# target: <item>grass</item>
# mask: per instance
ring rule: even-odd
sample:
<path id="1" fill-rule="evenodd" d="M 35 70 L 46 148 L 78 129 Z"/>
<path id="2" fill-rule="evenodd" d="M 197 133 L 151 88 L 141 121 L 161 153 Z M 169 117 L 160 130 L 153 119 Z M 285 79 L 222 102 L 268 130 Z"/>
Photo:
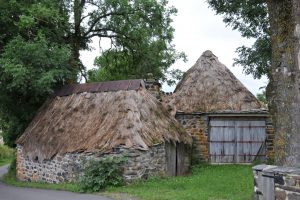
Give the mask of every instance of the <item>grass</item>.
<path id="1" fill-rule="evenodd" d="M 253 187 L 253 179 L 252 170 L 250 165 L 216 165 L 214 166 L 207 165 L 193 167 L 193 175 L 182 177 L 160 178 L 152 178 L 146 181 L 139 181 L 130 185 L 119 187 L 108 187 L 105 192 L 99 194 L 115 197 L 119 195 L 119 199 L 131 199 L 132 196 L 137 199 L 142 200 L 180 200 L 184 199 L 195 200 L 245 200 L 252 199 Z M 15 177 L 9 173 L 4 179 L 4 182 L 10 185 L 21 187 L 39 188 L 57 190 L 62 190 L 74 192 L 80 192 L 80 187 L 76 184 L 72 183 L 56 184 L 25 182 L 20 182 L 16 181 Z"/>
<path id="2" fill-rule="evenodd" d="M 10 185 L 18 187 L 34 188 L 41 189 L 60 190 L 65 191 L 76 192 L 80 192 L 80 189 L 78 185 L 73 183 L 54 184 L 45 183 L 41 182 L 22 182 L 18 181 L 14 178 L 5 176 L 3 182 L 9 185 Z"/>
<path id="3" fill-rule="evenodd" d="M 0 145 L 0 167 L 6 165 L 6 164 L 10 164 L 14 157 L 15 153 L 14 149 L 11 148 L 5 145 Z"/>
<path id="4" fill-rule="evenodd" d="M 177 177 L 161 179 L 153 179 L 142 182 L 138 182 L 134 184 L 121 187 L 108 188 L 107 192 L 114 193 L 127 193 L 143 200 L 180 200 L 184 199 L 195 200 L 243 200 L 252 199 L 253 187 L 253 178 L 251 166 L 241 165 L 220 165 L 218 166 L 202 166 L 194 167 L 193 171 L 193 175 L 184 177 Z"/>
<path id="5" fill-rule="evenodd" d="M 0 167 L 11 163 L 12 159 L 13 158 L 5 158 L 1 159 L 0 157 Z"/>

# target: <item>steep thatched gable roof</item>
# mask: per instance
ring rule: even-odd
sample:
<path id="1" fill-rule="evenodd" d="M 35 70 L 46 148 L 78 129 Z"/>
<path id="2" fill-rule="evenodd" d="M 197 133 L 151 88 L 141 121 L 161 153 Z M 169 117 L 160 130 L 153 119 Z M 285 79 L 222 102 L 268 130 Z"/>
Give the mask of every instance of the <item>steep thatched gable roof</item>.
<path id="1" fill-rule="evenodd" d="M 205 51 L 197 61 L 196 64 L 185 73 L 183 79 L 178 84 L 172 98 L 172 102 L 178 110 L 186 112 L 208 112 L 224 110 L 234 110 L 238 111 L 245 110 L 257 109 L 261 108 L 261 105 L 255 97 L 232 73 L 226 66 L 219 62 L 218 58 L 210 51 Z"/>
<path id="2" fill-rule="evenodd" d="M 97 88 L 97 83 L 90 87 L 86 85 L 78 85 L 79 89 L 74 86 L 73 92 L 65 88 L 57 92 L 58 95 L 44 105 L 35 117 L 22 136 L 18 139 L 17 143 L 23 146 L 25 151 L 32 158 L 47 159 L 57 154 L 63 154 L 69 152 L 76 152 L 81 151 L 102 153 L 111 151 L 114 147 L 121 146 L 146 150 L 149 146 L 167 141 L 191 143 L 191 139 L 189 135 L 185 133 L 176 120 L 172 118 L 159 102 L 145 89 L 141 80 L 134 80 L 135 83 L 139 82 L 138 87 L 124 87 L 117 90 L 113 85 L 117 82 L 109 82 L 105 85 L 110 85 L 110 89 L 105 91 L 86 89 L 89 92 L 84 92 L 83 88 Z M 128 81 L 118 83 L 128 86 Z"/>

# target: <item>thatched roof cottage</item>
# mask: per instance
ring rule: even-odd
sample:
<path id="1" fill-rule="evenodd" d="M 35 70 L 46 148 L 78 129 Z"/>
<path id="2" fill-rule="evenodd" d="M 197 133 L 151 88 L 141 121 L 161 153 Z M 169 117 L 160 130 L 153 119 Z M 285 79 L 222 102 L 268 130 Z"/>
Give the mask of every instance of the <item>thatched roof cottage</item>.
<path id="1" fill-rule="evenodd" d="M 272 130 L 269 125 L 267 112 L 256 98 L 233 74 L 225 65 L 221 63 L 215 55 L 210 51 L 205 51 L 193 66 L 185 73 L 183 78 L 178 84 L 174 93 L 171 98 L 170 103 L 176 112 L 176 118 L 194 138 L 195 147 L 193 157 L 193 162 L 208 161 L 212 163 L 250 163 L 257 159 L 265 159 L 267 151 L 266 141 L 270 139 L 268 136 L 273 134 Z M 272 147 L 268 147 L 270 154 L 272 151 Z"/>
<path id="2" fill-rule="evenodd" d="M 191 143 L 191 138 L 180 125 L 164 108 L 157 99 L 146 90 L 142 80 L 126 80 L 124 81 L 116 81 L 65 86 L 54 94 L 56 95 L 44 104 L 24 133 L 17 141 L 17 177 L 21 180 L 56 182 L 70 181 L 74 179 L 82 168 L 81 164 L 82 160 L 100 158 L 104 156 L 116 156 L 126 152 L 129 161 L 124 165 L 124 177 L 127 181 L 151 175 L 178 175 L 187 173 L 189 169 L 189 159 L 190 153 L 186 151 Z"/>

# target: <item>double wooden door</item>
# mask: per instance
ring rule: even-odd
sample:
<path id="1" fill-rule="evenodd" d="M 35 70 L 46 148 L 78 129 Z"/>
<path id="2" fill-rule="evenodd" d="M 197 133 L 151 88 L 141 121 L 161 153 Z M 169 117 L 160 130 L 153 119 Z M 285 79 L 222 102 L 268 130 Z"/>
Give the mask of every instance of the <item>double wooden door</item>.
<path id="1" fill-rule="evenodd" d="M 266 125 L 264 119 L 245 119 L 233 118 L 229 119 L 219 118 L 210 118 L 209 135 L 209 147 L 210 163 L 250 163 L 257 159 L 264 159 L 266 150 L 265 144 L 266 136 Z"/>

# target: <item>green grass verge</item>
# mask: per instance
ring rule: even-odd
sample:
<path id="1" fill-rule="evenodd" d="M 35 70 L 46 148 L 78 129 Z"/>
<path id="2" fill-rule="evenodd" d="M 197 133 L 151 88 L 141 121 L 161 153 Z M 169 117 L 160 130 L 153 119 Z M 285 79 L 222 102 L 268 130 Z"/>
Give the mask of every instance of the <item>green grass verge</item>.
<path id="1" fill-rule="evenodd" d="M 9 173 L 3 177 L 3 182 L 9 185 L 19 187 L 33 188 L 42 189 L 60 190 L 65 191 L 75 192 L 79 192 L 80 190 L 79 186 L 77 184 L 71 183 L 56 184 L 52 184 L 40 182 L 21 182 L 17 180 L 16 180 L 15 176 Z"/>
<path id="2" fill-rule="evenodd" d="M 11 148 L 5 145 L 0 145 L 0 167 L 5 165 L 10 164 L 10 163 L 13 159 L 15 155 L 15 153 L 14 149 Z"/>
<path id="3" fill-rule="evenodd" d="M 38 182 L 22 182 L 18 181 L 14 178 L 8 178 L 5 176 L 3 180 L 3 182 L 9 185 L 15 186 L 18 187 L 34 188 L 43 189 L 59 190 L 66 191 L 75 192 L 79 192 L 80 190 L 79 186 L 77 184 L 69 183 L 57 184 L 53 184 Z"/>
<path id="4" fill-rule="evenodd" d="M 193 167 L 193 175 L 182 177 L 160 178 L 152 178 L 146 181 L 139 181 L 130 185 L 119 187 L 110 187 L 106 189 L 105 193 L 99 193 L 115 197 L 114 195 L 119 194 L 122 200 L 132 198 L 125 198 L 124 193 L 134 197 L 140 200 L 180 200 L 184 199 L 195 200 L 245 200 L 252 199 L 253 189 L 253 178 L 251 166 L 247 165 L 217 165 L 215 166 L 206 165 L 202 166 Z M 74 192 L 80 192 L 80 188 L 79 185 L 72 183 L 56 184 L 52 184 L 36 182 L 18 182 L 12 173 L 8 173 L 4 178 L 4 182 L 10 185 L 20 187 L 39 188 L 57 190 L 62 190 Z"/>
<path id="5" fill-rule="evenodd" d="M 158 179 L 152 179 L 147 181 L 134 183 L 134 184 L 121 187 L 111 187 L 106 191 L 113 193 L 127 193 L 143 200 L 180 200 L 184 199 L 195 200 L 245 200 L 252 199 L 253 187 L 253 178 L 251 166 L 243 165 L 221 165 L 217 166 L 202 166 L 194 167 L 192 176 Z"/>
<path id="6" fill-rule="evenodd" d="M 3 158 L 5 159 L 0 159 L 0 167 L 11 163 L 12 159 L 13 158 Z"/>

